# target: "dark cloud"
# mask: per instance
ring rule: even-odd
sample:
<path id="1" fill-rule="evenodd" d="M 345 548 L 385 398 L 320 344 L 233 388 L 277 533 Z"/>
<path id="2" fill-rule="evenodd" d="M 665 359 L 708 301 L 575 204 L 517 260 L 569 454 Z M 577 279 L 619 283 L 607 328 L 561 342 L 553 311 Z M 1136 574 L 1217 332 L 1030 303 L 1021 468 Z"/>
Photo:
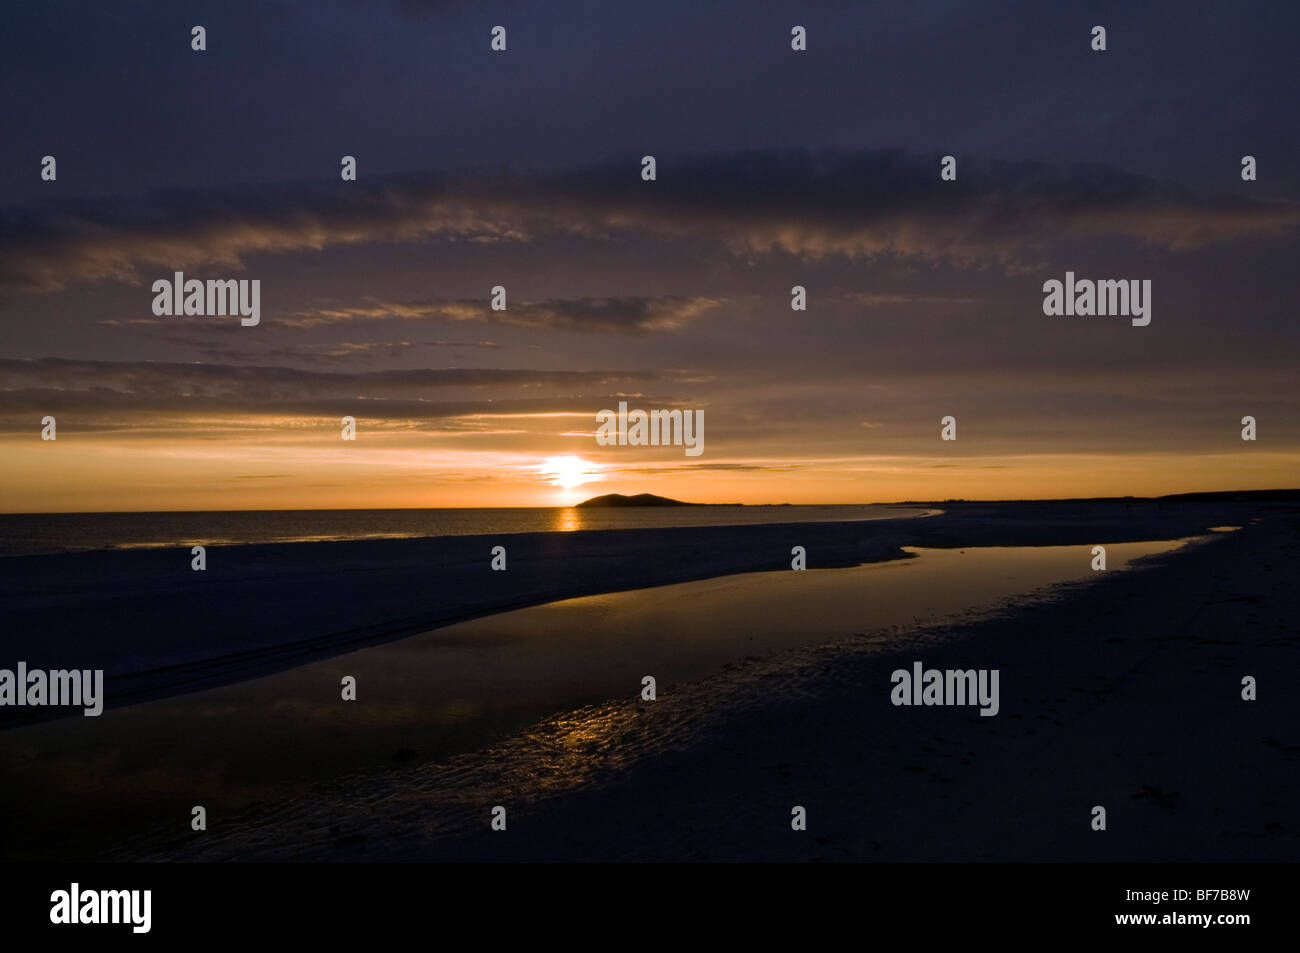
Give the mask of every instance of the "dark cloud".
<path id="1" fill-rule="evenodd" d="M 461 368 L 332 372 L 277 366 L 152 362 L 119 362 L 46 358 L 35 360 L 0 359 L 0 393 L 38 389 L 53 393 L 83 393 L 105 398 L 116 395 L 143 398 L 239 399 L 246 401 L 286 401 L 310 399 L 372 399 L 417 398 L 439 389 L 517 388 L 524 389 L 543 387 L 576 389 L 598 387 L 620 381 L 660 379 L 672 375 L 659 371 L 477 369 Z"/>
<path id="2" fill-rule="evenodd" d="M 318 366 L 338 366 L 360 361 L 375 362 L 397 358 L 425 350 L 498 349 L 500 345 L 487 341 L 456 342 L 446 341 L 405 341 L 341 342 L 315 345 L 311 344 L 265 348 L 253 352 L 208 341 L 184 341 L 195 347 L 206 357 L 214 361 L 233 363 L 252 360 L 260 364 L 276 363 L 286 361 Z"/>
<path id="3" fill-rule="evenodd" d="M 328 420 L 333 427 L 339 418 L 350 415 L 372 427 L 402 430 L 474 433 L 540 430 L 542 418 L 555 418 L 552 430 L 580 422 L 594 431 L 595 411 L 617 404 L 619 395 L 597 394 L 528 399 L 496 399 L 441 401 L 392 398 L 343 398 L 252 400 L 236 396 L 162 396 L 86 390 L 26 389 L 0 392 L 0 432 L 33 433 L 40 431 L 39 419 L 48 413 L 57 417 L 60 432 L 129 432 L 183 438 L 201 438 L 218 433 L 279 432 Z M 674 406 L 674 400 L 656 399 L 656 406 Z M 295 424 L 286 424 L 285 418 L 295 418 Z"/>
<path id="4" fill-rule="evenodd" d="M 287 327 L 306 327 L 352 321 L 402 319 L 428 319 L 458 321 L 481 321 L 529 328 L 636 333 L 679 330 L 696 317 L 722 303 L 719 299 L 678 296 L 647 297 L 643 296 L 625 296 L 510 302 L 505 310 L 493 311 L 487 299 L 440 300 L 425 304 L 406 302 L 374 302 L 354 307 L 321 308 L 300 312 L 277 323 Z"/>
<path id="5" fill-rule="evenodd" d="M 141 431 L 154 436 L 198 436 L 220 432 L 258 431 L 283 426 L 283 418 L 297 418 L 302 424 L 349 415 L 394 429 L 474 432 L 537 429 L 539 417 L 556 417 L 551 429 L 594 428 L 595 413 L 625 399 L 643 400 L 657 406 L 678 406 L 681 399 L 669 394 L 647 395 L 626 386 L 640 382 L 681 382 L 683 375 L 674 371 L 434 369 L 343 372 L 306 370 L 281 366 L 239 366 L 223 364 L 87 361 L 50 358 L 38 360 L 0 359 L 0 431 L 27 432 L 45 413 L 58 416 L 61 431 Z"/>
<path id="6" fill-rule="evenodd" d="M 938 159 L 888 150 L 867 152 L 755 152 L 699 157 L 659 156 L 658 182 L 641 182 L 639 157 L 630 156 L 575 172 L 553 175 L 421 175 L 311 189 L 259 187 L 207 192 L 174 192 L 127 200 L 49 201 L 0 213 L 0 289 L 50 291 L 72 282 L 110 279 L 137 282 L 192 268 L 239 270 L 248 255 L 428 239 L 525 242 L 560 233 L 601 240 L 627 233 L 715 242 L 742 256 L 781 252 L 808 258 L 894 256 L 976 267 L 1023 268 L 1059 240 L 1119 237 L 1175 252 L 1242 238 L 1283 234 L 1300 223 L 1300 204 L 1195 193 L 1097 164 L 1059 170 L 1039 163 L 961 162 L 958 182 L 940 182 Z M 538 319 L 580 327 L 584 313 L 559 309 Z M 601 307 L 612 314 L 641 299 L 616 299 L 624 304 L 596 306 L 584 316 L 600 325 Z"/>

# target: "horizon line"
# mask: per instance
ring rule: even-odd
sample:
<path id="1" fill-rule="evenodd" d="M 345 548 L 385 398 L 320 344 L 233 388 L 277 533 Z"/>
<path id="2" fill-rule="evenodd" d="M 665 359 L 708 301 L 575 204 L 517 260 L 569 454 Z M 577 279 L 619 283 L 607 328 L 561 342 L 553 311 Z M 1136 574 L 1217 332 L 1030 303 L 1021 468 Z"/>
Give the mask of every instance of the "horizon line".
<path id="1" fill-rule="evenodd" d="M 827 507 L 840 506 L 931 506 L 960 503 L 1079 502 L 1189 500 L 1198 497 L 1250 496 L 1260 500 L 1268 500 L 1271 494 L 1278 494 L 1278 500 L 1284 500 L 1289 495 L 1300 497 L 1300 487 L 1241 490 L 1192 491 L 1154 496 L 1038 497 L 1001 498 L 957 497 L 930 500 L 852 501 L 829 503 L 795 503 L 786 501 L 765 503 L 708 502 L 674 501 L 697 506 L 740 506 L 752 508 L 770 506 Z M 363 506 L 320 508 L 282 507 L 262 507 L 235 509 L 141 509 L 26 511 L 0 511 L 0 516 L 42 516 L 176 513 L 251 513 L 284 512 L 318 513 L 384 511 L 390 512 L 444 510 L 539 509 L 577 509 L 581 503 L 562 505 L 490 506 L 431 506 L 409 507 Z"/>

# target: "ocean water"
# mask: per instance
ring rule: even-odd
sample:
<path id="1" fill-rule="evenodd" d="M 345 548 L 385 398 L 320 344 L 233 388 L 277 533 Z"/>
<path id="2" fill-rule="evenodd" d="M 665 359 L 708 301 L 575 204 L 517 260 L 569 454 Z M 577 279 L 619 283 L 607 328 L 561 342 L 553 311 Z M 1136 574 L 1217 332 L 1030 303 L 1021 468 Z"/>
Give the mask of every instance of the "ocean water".
<path id="1" fill-rule="evenodd" d="M 0 556 L 176 546 L 299 542 L 669 527 L 865 520 L 920 516 L 932 511 L 927 508 L 885 505 L 844 505 L 810 506 L 772 505 L 768 506 L 701 506 L 580 509 L 571 507 L 168 512 L 0 515 Z"/>

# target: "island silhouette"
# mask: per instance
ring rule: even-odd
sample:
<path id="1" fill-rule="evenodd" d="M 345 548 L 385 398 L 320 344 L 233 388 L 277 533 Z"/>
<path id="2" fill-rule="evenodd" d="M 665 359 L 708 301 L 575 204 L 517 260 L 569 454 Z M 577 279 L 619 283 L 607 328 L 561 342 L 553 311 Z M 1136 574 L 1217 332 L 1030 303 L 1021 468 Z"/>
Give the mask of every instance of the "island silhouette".
<path id="1" fill-rule="evenodd" d="M 690 503 L 648 493 L 643 493 L 630 496 L 616 493 L 612 493 L 591 498 L 578 504 L 578 508 L 615 507 L 633 507 L 652 506 L 656 507 L 671 506 L 700 506 L 708 504 Z"/>

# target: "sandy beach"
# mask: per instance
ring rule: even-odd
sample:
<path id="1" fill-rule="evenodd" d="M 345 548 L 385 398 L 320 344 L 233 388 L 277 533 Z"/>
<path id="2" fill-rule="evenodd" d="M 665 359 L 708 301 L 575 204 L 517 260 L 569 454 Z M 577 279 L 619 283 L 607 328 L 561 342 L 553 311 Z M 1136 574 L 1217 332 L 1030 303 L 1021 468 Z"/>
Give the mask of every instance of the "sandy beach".
<path id="1" fill-rule="evenodd" d="M 861 522 L 717 526 L 210 547 L 205 572 L 191 572 L 189 548 L 91 552 L 6 558 L 0 576 L 0 658 L 25 659 L 31 667 L 103 668 L 110 707 L 250 678 L 363 646 L 502 611 L 585 595 L 657 586 L 740 573 L 790 569 L 792 546 L 804 546 L 809 569 L 848 566 L 901 558 L 905 546 L 937 547 L 1066 545 L 1178 539 L 1198 535 L 1212 526 L 1239 523 L 1257 508 L 1251 503 L 1118 502 L 947 504 L 941 515 Z M 48 711 L 9 709 L 0 714 L 0 727 L 48 715 Z M 508 571 L 491 571 L 491 549 L 500 544 L 508 552 Z"/>
<path id="2" fill-rule="evenodd" d="M 1300 525 L 1292 512 L 1278 513 L 1147 562 L 1140 568 L 1008 603 L 980 620 L 896 632 L 887 643 L 850 638 L 732 666 L 721 674 L 679 686 L 653 703 L 627 701 L 590 707 L 548 719 L 484 753 L 319 787 L 308 801 L 249 811 L 227 830 L 130 855 L 155 859 L 442 860 L 1096 860 L 1293 860 L 1300 835 L 1294 780 L 1300 753 L 1300 704 L 1294 695 L 1297 597 L 1293 577 Z M 972 709 L 893 707 L 889 702 L 889 673 L 917 659 L 928 665 L 999 668 L 1003 687 L 1001 714 L 983 719 Z M 495 804 L 509 805 L 509 830 L 490 832 L 487 812 Z M 1259 700 L 1241 700 L 1242 676 L 1259 678 Z M 793 805 L 807 808 L 808 831 L 790 830 Z M 1090 811 L 1100 804 L 1109 812 L 1106 831 L 1093 831 Z"/>
<path id="3" fill-rule="evenodd" d="M 512 584 L 518 551 L 536 609 L 492 604 L 493 591 L 460 592 L 459 617 L 415 637 L 374 626 L 350 640 L 333 635 L 278 645 L 254 626 L 264 648 L 234 658 L 148 668 L 139 661 L 178 651 L 174 626 L 133 641 L 121 628 L 46 624 L 64 658 L 87 631 L 139 667 L 126 682 L 146 689 L 85 729 L 66 720 L 0 733 L 12 767 L 6 813 L 31 815 L 27 835 L 6 840 L 9 855 L 188 860 L 588 860 L 1283 859 L 1294 851 L 1300 824 L 1288 785 L 1300 748 L 1295 707 L 1284 688 L 1294 679 L 1296 510 L 1287 504 L 953 504 L 943 516 L 871 523 L 710 528 L 711 548 L 698 529 L 583 533 L 510 540 Z M 298 604 L 362 613 L 308 570 L 312 560 L 372 567 L 365 580 L 382 579 L 381 554 L 444 551 L 447 579 L 481 571 L 475 538 L 231 548 L 241 561 L 281 567 L 267 579 L 250 570 L 219 579 L 216 593 L 279 583 L 285 596 L 241 603 L 251 626 L 262 613 L 285 624 Z M 969 708 L 892 706 L 890 673 L 919 661 L 928 667 L 999 670 L 1002 702 L 995 718 Z M 183 595 L 171 589 L 114 590 L 105 571 L 79 584 L 110 604 L 133 600 L 122 621 L 148 619 Z M 10 559 L 17 565 L 107 564 L 120 557 L 134 573 L 157 552 Z M 70 814 L 103 820 L 101 835 L 54 848 L 41 831 L 64 828 Z M 366 693 L 355 708 L 338 703 L 339 673 L 357 673 Z M 646 550 L 694 557 L 683 564 L 644 558 L 631 578 L 611 571 Z M 556 569 L 557 550 L 585 555 L 592 572 L 577 580 Z M 183 821 L 199 800 L 214 811 L 210 830 L 191 836 Z M 39 642 L 7 627 L 8 651 L 39 659 Z M 807 545 L 812 572 L 790 572 L 789 546 Z M 1090 547 L 1100 540 L 1110 549 L 1107 572 L 1089 571 Z M 661 677 L 655 702 L 635 696 L 646 670 Z M 408 619 L 434 600 L 422 590 L 400 604 Z M 489 831 L 488 810 L 508 806 L 508 831 Z M 1241 701 L 1241 676 L 1259 678 L 1259 701 Z M 789 829 L 793 806 L 806 808 L 808 831 Z M 1091 809 L 1106 807 L 1108 830 L 1090 830 Z M 185 638 L 182 646 L 197 660 L 206 643 Z M 40 604 L 28 575 L 26 612 Z M 46 604 L 71 612 L 65 592 Z M 172 619 L 205 621 L 192 608 Z M 547 582 L 567 595 L 546 599 Z"/>

